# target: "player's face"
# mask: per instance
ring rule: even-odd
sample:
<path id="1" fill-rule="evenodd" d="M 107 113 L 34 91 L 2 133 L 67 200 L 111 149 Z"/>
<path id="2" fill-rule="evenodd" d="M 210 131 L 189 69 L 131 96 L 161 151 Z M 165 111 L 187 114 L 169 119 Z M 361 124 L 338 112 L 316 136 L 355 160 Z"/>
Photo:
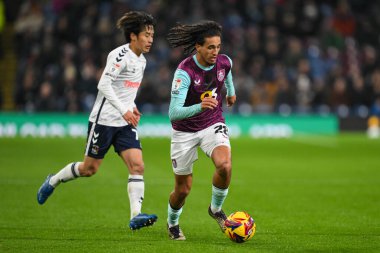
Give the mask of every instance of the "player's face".
<path id="1" fill-rule="evenodd" d="M 132 49 L 134 48 L 135 53 L 138 55 L 142 53 L 146 53 L 149 52 L 153 43 L 154 30 L 153 26 L 146 26 L 144 30 L 140 32 L 136 37 L 136 35 L 132 35 L 131 43 L 131 47 Z"/>
<path id="2" fill-rule="evenodd" d="M 218 55 L 221 48 L 221 40 L 220 36 L 215 36 L 211 37 L 205 38 L 205 41 L 203 45 L 196 44 L 197 58 L 197 59 L 201 65 L 208 66 L 215 64 Z"/>

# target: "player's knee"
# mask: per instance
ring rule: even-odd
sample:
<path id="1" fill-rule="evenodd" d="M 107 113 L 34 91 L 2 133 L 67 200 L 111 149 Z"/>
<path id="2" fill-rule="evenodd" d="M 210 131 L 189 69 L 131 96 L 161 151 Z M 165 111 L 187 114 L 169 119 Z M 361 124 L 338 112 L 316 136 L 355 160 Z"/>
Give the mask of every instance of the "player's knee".
<path id="1" fill-rule="evenodd" d="M 88 165 L 86 168 L 85 166 L 81 172 L 81 176 L 85 177 L 89 177 L 95 174 L 98 170 L 98 166 L 94 165 Z"/>
<path id="2" fill-rule="evenodd" d="M 178 195 L 180 199 L 184 199 L 189 195 L 190 191 L 186 189 L 182 190 L 181 189 L 178 193 Z"/>
<path id="3" fill-rule="evenodd" d="M 133 164 L 135 165 L 131 166 L 130 172 L 134 174 L 143 175 L 144 171 L 144 165 L 143 163 L 139 163 L 137 164 Z"/>
<path id="4" fill-rule="evenodd" d="M 186 198 L 189 194 L 191 190 L 191 187 L 189 186 L 181 186 L 183 187 L 179 187 L 177 190 L 177 193 L 180 198 L 182 199 Z"/>
<path id="5" fill-rule="evenodd" d="M 221 163 L 217 165 L 217 172 L 222 178 L 226 178 L 230 176 L 231 172 L 231 162 L 229 161 L 225 161 L 221 162 Z"/>

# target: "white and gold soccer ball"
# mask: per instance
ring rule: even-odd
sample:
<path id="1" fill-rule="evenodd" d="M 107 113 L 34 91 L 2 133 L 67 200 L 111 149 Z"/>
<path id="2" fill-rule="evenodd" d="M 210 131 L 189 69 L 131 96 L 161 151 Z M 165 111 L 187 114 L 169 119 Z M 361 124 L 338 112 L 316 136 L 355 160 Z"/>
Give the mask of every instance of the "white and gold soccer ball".
<path id="1" fill-rule="evenodd" d="M 230 238 L 233 241 L 238 243 L 242 243 L 247 241 L 251 239 L 254 235 L 256 230 L 256 224 L 252 217 L 246 212 L 242 211 L 238 211 L 229 215 L 225 221 L 225 224 L 226 228 L 225 233 L 229 239 Z"/>

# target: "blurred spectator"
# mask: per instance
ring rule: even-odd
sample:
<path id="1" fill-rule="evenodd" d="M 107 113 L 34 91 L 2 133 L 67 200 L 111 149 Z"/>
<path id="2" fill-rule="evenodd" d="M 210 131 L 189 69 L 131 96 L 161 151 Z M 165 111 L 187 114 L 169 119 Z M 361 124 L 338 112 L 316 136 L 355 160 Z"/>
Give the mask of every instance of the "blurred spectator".
<path id="1" fill-rule="evenodd" d="M 380 98 L 377 98 L 374 102 L 371 107 L 371 115 L 373 115 L 379 117 L 380 117 Z"/>
<path id="2" fill-rule="evenodd" d="M 350 103 L 347 88 L 347 82 L 345 78 L 341 77 L 334 79 L 330 98 L 330 99 L 329 103 L 333 111 L 337 113 L 339 116 L 343 117 L 347 117 L 348 115 L 348 107 Z"/>
<path id="3" fill-rule="evenodd" d="M 45 82 L 40 85 L 40 88 L 39 93 L 36 97 L 36 108 L 34 108 L 38 111 L 45 112 L 51 112 L 55 111 L 55 97 L 53 94 L 52 86 L 50 82 Z"/>
<path id="4" fill-rule="evenodd" d="M 314 111 L 321 114 L 328 113 L 329 113 L 328 100 L 328 90 L 326 86 L 327 86 L 325 80 L 321 78 L 316 78 L 314 81 L 314 93 L 312 98 L 312 102 L 313 111 Z"/>
<path id="5" fill-rule="evenodd" d="M 363 46 L 362 57 L 362 61 L 361 65 L 362 73 L 364 77 L 368 77 L 368 75 L 374 72 L 377 67 L 379 67 L 378 53 L 374 47 L 368 44 Z"/>
<path id="6" fill-rule="evenodd" d="M 299 61 L 300 60 L 305 57 L 301 40 L 293 36 L 288 38 L 285 53 L 284 51 L 283 62 L 287 67 L 288 74 L 293 77 L 295 77 L 295 74 L 297 70 L 297 65 Z"/>
<path id="7" fill-rule="evenodd" d="M 312 81 L 310 71 L 310 64 L 308 60 L 304 58 L 299 60 L 298 63 L 296 79 L 295 78 L 296 88 L 295 86 L 296 96 L 297 110 L 302 113 L 307 112 L 309 112 L 311 104 L 312 98 Z"/>
<path id="8" fill-rule="evenodd" d="M 378 101 L 380 98 L 380 69 L 378 69 L 373 72 L 371 80 L 371 84 L 370 89 L 372 90 L 370 103 L 373 107 L 374 105 L 376 109 L 378 105 Z"/>
<path id="9" fill-rule="evenodd" d="M 275 81 L 277 81 L 278 91 L 275 98 L 275 111 L 281 114 L 290 114 L 292 111 L 291 107 L 292 109 L 296 104 L 296 100 L 295 93 L 294 89 L 290 86 L 288 79 L 283 75 L 282 75 Z"/>
<path id="10" fill-rule="evenodd" d="M 354 34 L 356 26 L 356 21 L 354 16 L 351 12 L 350 6 L 347 0 L 339 0 L 333 17 L 333 26 L 338 33 L 346 37 L 350 37 Z"/>
<path id="11" fill-rule="evenodd" d="M 318 33 L 320 31 L 318 31 L 321 19 L 321 13 L 319 8 L 315 0 L 306 0 L 301 2 L 302 7 L 300 8 L 299 9 L 299 20 L 302 20 L 302 22 L 299 22 L 299 28 L 300 32 L 304 35 L 314 35 Z"/>
<path id="12" fill-rule="evenodd" d="M 35 111 L 35 106 L 34 104 L 35 100 L 36 86 L 35 75 L 35 71 L 29 66 L 26 70 L 21 81 L 19 89 L 16 91 L 16 95 L 15 99 L 17 108 L 22 111 L 31 112 Z"/>
<path id="13" fill-rule="evenodd" d="M 321 28 L 320 38 L 322 45 L 325 50 L 331 47 L 337 48 L 338 50 L 342 50 L 344 46 L 344 39 L 342 35 L 333 27 L 333 19 L 329 17 L 327 17 L 323 20 Z"/>
<path id="14" fill-rule="evenodd" d="M 354 75 L 352 79 L 352 83 L 350 91 L 350 95 L 349 97 L 354 110 L 357 110 L 360 106 L 364 106 L 369 107 L 370 105 L 370 100 L 369 91 L 365 84 L 364 78 L 360 75 Z"/>
<path id="15" fill-rule="evenodd" d="M 4 5 L 2 0 L 0 0 L 0 61 L 3 57 L 4 55 L 3 46 L 3 42 L 2 44 L 3 38 L 3 32 L 5 24 L 5 12 Z M 0 109 L 1 107 L 1 98 L 3 97 L 0 97 Z"/>

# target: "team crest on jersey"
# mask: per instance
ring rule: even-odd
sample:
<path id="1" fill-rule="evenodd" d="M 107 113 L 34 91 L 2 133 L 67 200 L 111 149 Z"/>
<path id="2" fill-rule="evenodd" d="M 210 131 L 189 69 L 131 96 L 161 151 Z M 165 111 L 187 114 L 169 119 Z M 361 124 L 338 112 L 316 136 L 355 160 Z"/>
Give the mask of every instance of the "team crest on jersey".
<path id="1" fill-rule="evenodd" d="M 97 155 L 99 150 L 99 146 L 95 145 L 92 145 L 91 153 Z"/>
<path id="2" fill-rule="evenodd" d="M 221 71 L 220 69 L 217 73 L 217 78 L 220 82 L 224 80 L 225 75 L 225 71 L 223 68 Z"/>

